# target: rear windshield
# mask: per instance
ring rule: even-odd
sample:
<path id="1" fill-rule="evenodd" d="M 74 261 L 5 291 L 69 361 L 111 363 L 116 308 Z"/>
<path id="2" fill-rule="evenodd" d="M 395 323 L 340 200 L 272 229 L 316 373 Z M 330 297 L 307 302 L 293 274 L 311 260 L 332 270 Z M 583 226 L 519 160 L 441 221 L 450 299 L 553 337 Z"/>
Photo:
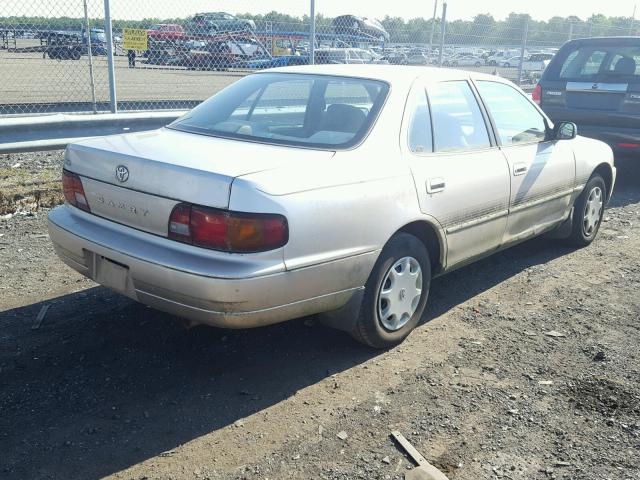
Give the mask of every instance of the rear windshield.
<path id="1" fill-rule="evenodd" d="M 608 45 L 584 45 L 562 52 L 562 56 L 555 65 L 554 71 L 550 72 L 553 78 L 558 78 L 562 80 L 580 82 L 607 82 L 640 83 L 640 45 L 620 45 L 610 44 Z"/>
<path id="2" fill-rule="evenodd" d="M 169 126 L 174 129 L 195 133 L 236 139 L 333 150 L 352 147 L 361 141 L 370 129 L 385 101 L 389 88 L 385 82 L 357 78 L 283 73 L 260 73 L 245 77 L 209 99 Z"/>

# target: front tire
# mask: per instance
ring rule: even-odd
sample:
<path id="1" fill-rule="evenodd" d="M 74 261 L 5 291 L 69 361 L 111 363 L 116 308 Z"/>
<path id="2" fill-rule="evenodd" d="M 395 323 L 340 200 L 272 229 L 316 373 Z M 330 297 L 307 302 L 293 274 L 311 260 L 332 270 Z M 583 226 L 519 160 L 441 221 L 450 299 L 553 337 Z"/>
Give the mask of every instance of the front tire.
<path id="1" fill-rule="evenodd" d="M 364 344 L 377 349 L 388 349 L 400 344 L 418 324 L 426 306 L 431 278 L 431 266 L 429 254 L 423 243 L 412 235 L 404 233 L 394 235 L 383 249 L 366 283 L 364 296 L 355 328 L 351 333 L 354 338 Z"/>
<path id="2" fill-rule="evenodd" d="M 598 174 L 594 174 L 587 183 L 583 191 L 577 199 L 574 204 L 571 235 L 567 238 L 567 242 L 576 247 L 585 247 L 592 243 L 598 233 L 604 214 L 604 209 L 607 196 L 606 185 L 604 179 Z"/>

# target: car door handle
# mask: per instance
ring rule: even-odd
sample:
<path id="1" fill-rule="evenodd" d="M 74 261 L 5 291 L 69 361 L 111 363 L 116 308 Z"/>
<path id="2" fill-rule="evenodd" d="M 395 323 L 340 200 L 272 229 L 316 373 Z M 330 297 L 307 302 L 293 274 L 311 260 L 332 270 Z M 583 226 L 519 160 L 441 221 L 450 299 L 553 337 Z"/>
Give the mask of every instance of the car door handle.
<path id="1" fill-rule="evenodd" d="M 516 176 L 524 175 L 527 172 L 528 168 L 526 164 L 522 163 L 515 163 L 513 167 L 513 175 Z"/>
<path id="2" fill-rule="evenodd" d="M 426 185 L 427 193 L 432 194 L 444 191 L 446 186 L 445 179 L 437 177 L 439 178 L 432 178 L 428 180 Z"/>

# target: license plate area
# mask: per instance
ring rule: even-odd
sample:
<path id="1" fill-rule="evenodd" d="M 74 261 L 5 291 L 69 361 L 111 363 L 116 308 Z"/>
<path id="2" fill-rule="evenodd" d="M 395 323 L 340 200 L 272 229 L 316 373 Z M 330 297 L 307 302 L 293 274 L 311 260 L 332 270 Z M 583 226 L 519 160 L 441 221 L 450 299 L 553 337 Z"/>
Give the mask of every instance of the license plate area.
<path id="1" fill-rule="evenodd" d="M 128 288 L 129 268 L 125 265 L 121 264 L 110 259 L 94 253 L 94 280 L 98 283 L 121 293 L 126 294 Z"/>

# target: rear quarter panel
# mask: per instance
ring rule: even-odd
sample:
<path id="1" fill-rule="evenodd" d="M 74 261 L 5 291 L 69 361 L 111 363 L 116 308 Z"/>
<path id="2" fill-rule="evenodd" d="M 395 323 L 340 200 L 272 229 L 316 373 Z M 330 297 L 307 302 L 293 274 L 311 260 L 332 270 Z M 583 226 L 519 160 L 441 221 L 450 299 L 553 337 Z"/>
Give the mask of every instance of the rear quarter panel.
<path id="1" fill-rule="evenodd" d="M 284 260 L 287 270 L 302 268 L 359 255 L 375 253 L 374 258 L 394 233 L 408 223 L 422 218 L 412 177 L 407 166 L 401 164 L 391 171 L 355 160 L 346 158 L 354 153 L 339 154 L 324 165 L 303 166 L 284 172 L 277 170 L 259 173 L 236 179 L 232 188 L 230 207 L 235 210 L 246 211 L 270 211 L 285 215 L 289 224 L 289 242 L 284 248 Z M 370 273 L 371 264 L 368 270 L 357 274 L 361 286 Z"/>

